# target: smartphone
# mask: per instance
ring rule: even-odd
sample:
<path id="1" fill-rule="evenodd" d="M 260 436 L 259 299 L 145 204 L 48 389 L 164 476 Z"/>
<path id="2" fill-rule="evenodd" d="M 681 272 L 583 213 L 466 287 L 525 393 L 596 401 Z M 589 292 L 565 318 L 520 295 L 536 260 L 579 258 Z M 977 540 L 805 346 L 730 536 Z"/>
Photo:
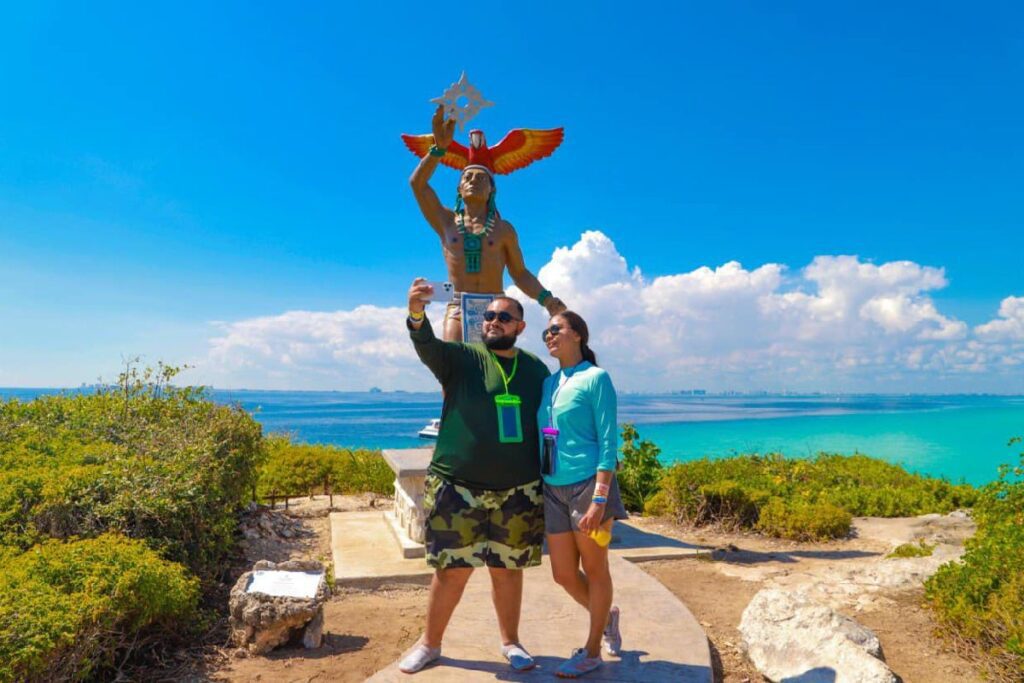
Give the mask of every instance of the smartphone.
<path id="1" fill-rule="evenodd" d="M 422 297 L 423 301 L 428 302 L 432 301 L 449 302 L 453 299 L 454 287 L 451 282 L 433 281 L 427 281 L 420 284 L 432 287 L 434 293 Z"/>

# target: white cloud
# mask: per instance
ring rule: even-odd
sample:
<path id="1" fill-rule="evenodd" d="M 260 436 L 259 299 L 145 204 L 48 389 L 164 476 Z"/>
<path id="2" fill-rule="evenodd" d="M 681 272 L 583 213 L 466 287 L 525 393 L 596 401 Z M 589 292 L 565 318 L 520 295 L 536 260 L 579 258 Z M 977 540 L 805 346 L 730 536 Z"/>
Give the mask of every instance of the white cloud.
<path id="1" fill-rule="evenodd" d="M 1000 318 L 974 328 L 976 333 L 979 338 L 992 341 L 1024 342 L 1024 297 L 1016 297 L 1010 296 L 1002 300 L 998 313 Z"/>
<path id="2" fill-rule="evenodd" d="M 222 333 L 211 340 L 209 355 L 198 367 L 204 382 L 227 387 L 251 386 L 276 389 L 325 388 L 365 389 L 372 386 L 412 388 L 423 383 L 408 380 L 409 374 L 418 374 L 421 366 L 404 332 L 405 308 L 363 305 L 349 311 L 322 312 L 290 311 L 279 315 L 255 318 L 232 323 L 216 323 Z"/>
<path id="3" fill-rule="evenodd" d="M 604 233 L 589 230 L 572 247 L 560 247 L 537 273 L 541 281 L 589 321 L 594 349 L 621 389 L 670 390 L 676 388 L 881 391 L 999 390 L 1008 378 L 1020 390 L 1024 363 L 1024 297 L 1007 297 L 999 308 L 999 318 L 970 330 L 965 323 L 939 311 L 930 293 L 948 286 L 944 270 L 903 260 L 876 265 L 848 255 L 818 257 L 794 274 L 784 264 L 766 263 L 749 270 L 736 261 L 648 279 L 638 266 L 631 267 Z M 389 388 L 434 389 L 437 384 L 416 358 L 403 328 L 404 307 L 362 306 L 348 312 L 296 312 L 223 324 L 202 367 L 212 383 L 227 386 L 362 389 L 376 385 Z M 529 303 L 524 347 L 546 357 L 536 332 L 547 322 L 542 308 Z M 508 293 L 526 300 L 513 286 Z"/>

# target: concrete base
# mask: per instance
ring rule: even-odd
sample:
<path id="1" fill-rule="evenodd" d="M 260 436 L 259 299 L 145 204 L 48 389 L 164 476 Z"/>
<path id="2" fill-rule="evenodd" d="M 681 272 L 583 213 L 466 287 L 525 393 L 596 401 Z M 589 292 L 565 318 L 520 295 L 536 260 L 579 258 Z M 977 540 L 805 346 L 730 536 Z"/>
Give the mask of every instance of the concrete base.
<path id="1" fill-rule="evenodd" d="M 394 539 L 399 545 L 402 557 L 406 559 L 425 558 L 425 547 L 423 543 L 419 543 L 410 538 L 406 533 L 404 527 L 398 520 L 394 511 L 389 511 L 382 513 L 385 521 Z"/>
<path id="2" fill-rule="evenodd" d="M 433 448 L 422 448 L 418 449 L 383 449 L 382 457 L 395 473 L 393 509 L 394 522 L 400 544 L 403 548 L 409 543 L 424 543 L 424 521 L 423 498 L 425 491 L 425 480 L 433 454 Z"/>
<path id="3" fill-rule="evenodd" d="M 372 512 L 337 512 L 330 515 L 335 580 L 344 585 L 362 585 L 366 586 L 405 581 L 420 584 L 433 573 L 423 559 L 425 552 L 424 546 L 411 540 L 401 531 L 392 511 Z M 689 557 L 710 552 L 709 548 L 687 543 L 646 531 L 631 525 L 627 522 L 616 522 L 610 548 L 611 554 L 635 562 Z M 401 548 L 401 552 L 395 552 L 396 544 Z"/>
<path id="4" fill-rule="evenodd" d="M 422 584 L 428 583 L 433 572 L 426 564 L 421 555 L 419 559 L 408 559 L 395 552 L 394 536 L 385 518 L 385 513 L 378 511 L 363 512 L 336 512 L 330 514 L 332 554 L 336 582 L 341 585 L 371 587 L 388 583 L 401 582 Z"/>

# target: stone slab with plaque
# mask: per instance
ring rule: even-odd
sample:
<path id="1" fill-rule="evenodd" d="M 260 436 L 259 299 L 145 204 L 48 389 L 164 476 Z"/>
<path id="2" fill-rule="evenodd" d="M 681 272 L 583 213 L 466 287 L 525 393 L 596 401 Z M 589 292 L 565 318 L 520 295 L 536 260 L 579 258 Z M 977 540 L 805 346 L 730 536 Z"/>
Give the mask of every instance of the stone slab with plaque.
<path id="1" fill-rule="evenodd" d="M 231 636 L 236 646 L 247 649 L 251 654 L 263 654 L 292 640 L 300 640 L 305 648 L 320 648 L 324 621 L 323 604 L 330 595 L 323 563 L 309 560 L 294 560 L 278 563 L 263 560 L 256 563 L 251 570 L 241 575 L 231 590 L 229 605 Z"/>

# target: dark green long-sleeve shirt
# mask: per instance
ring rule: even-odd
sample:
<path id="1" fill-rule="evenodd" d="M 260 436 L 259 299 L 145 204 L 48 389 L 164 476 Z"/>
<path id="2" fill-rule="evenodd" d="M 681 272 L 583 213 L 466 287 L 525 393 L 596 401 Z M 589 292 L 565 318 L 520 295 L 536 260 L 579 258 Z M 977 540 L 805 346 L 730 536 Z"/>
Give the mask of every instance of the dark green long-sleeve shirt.
<path id="1" fill-rule="evenodd" d="M 519 349 L 518 368 L 509 385 L 509 393 L 519 396 L 523 437 L 522 443 L 500 443 L 495 395 L 504 393 L 505 386 L 492 357 L 497 359 L 508 376 L 512 371 L 513 359 L 493 356 L 484 345 L 442 341 L 436 338 L 429 321 L 425 320 L 419 330 L 410 329 L 410 336 L 419 357 L 441 383 L 444 397 L 439 435 L 430 467 L 431 472 L 448 481 L 472 488 L 489 490 L 508 489 L 539 479 L 539 441 L 536 417 L 541 397 L 543 381 L 550 373 L 545 364 L 532 354 Z"/>

